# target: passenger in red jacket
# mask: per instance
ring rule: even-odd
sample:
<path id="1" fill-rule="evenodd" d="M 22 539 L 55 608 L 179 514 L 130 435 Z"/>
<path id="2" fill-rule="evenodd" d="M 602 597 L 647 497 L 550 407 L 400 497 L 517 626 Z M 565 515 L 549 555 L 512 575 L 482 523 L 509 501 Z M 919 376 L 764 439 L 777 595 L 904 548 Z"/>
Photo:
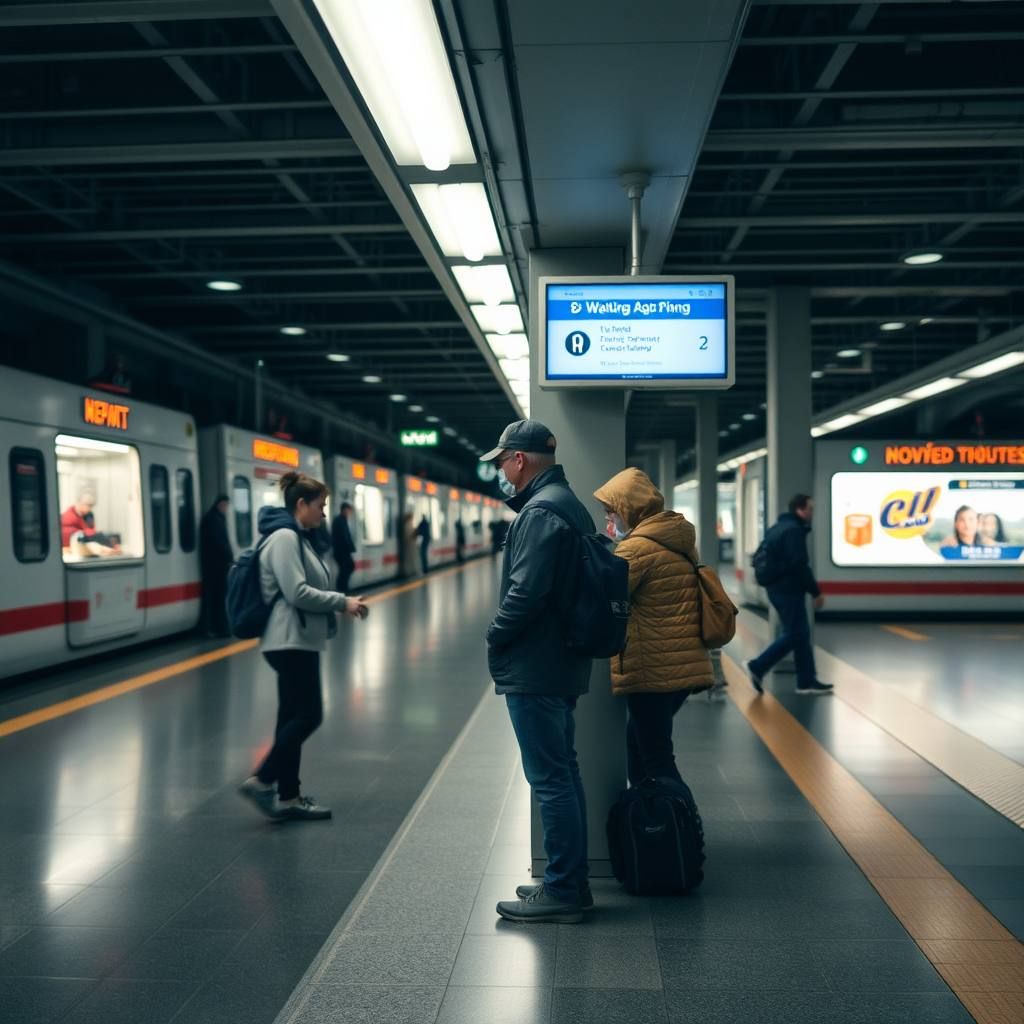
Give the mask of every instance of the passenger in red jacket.
<path id="1" fill-rule="evenodd" d="M 121 548 L 120 544 L 112 541 L 109 537 L 97 531 L 93 511 L 96 501 L 96 496 L 92 491 L 82 490 L 75 503 L 61 515 L 61 525 L 62 547 L 70 548 L 74 537 L 79 536 L 79 543 L 84 545 L 89 554 L 96 555 L 120 554 Z"/>

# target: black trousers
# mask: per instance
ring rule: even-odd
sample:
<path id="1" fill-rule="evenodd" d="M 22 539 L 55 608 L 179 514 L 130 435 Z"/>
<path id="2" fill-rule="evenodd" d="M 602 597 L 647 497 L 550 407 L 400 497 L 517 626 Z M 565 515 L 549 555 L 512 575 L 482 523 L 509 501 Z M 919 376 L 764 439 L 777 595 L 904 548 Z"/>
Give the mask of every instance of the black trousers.
<path id="1" fill-rule="evenodd" d="M 347 595 L 349 592 L 350 581 L 354 571 L 355 566 L 353 561 L 349 561 L 344 563 L 339 563 L 339 569 L 337 577 L 337 591 Z"/>
<path id="2" fill-rule="evenodd" d="M 626 696 L 628 712 L 626 735 L 627 741 L 627 768 L 630 785 L 637 785 L 646 777 L 664 777 L 682 781 L 675 762 L 672 736 L 673 718 L 688 696 L 687 690 L 665 693 L 637 693 Z"/>
<path id="3" fill-rule="evenodd" d="M 279 704 L 274 745 L 257 771 L 258 779 L 265 784 L 277 783 L 278 797 L 282 800 L 293 799 L 300 794 L 299 774 L 302 744 L 321 724 L 323 716 L 322 698 L 319 667 L 319 652 L 299 650 L 266 651 L 264 657 L 277 674 Z"/>
<path id="4" fill-rule="evenodd" d="M 201 625 L 204 632 L 222 636 L 230 635 L 225 604 L 226 599 L 228 568 L 207 568 L 202 574 Z"/>

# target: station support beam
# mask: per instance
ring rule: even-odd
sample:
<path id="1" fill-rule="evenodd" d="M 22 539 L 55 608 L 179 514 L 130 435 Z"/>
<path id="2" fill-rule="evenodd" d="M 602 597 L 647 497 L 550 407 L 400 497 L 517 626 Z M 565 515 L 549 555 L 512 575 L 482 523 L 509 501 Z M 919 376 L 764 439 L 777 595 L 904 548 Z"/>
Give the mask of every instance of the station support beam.
<path id="1" fill-rule="evenodd" d="M 698 485 L 697 542 L 701 560 L 717 570 L 719 558 L 719 548 L 717 532 L 718 514 L 718 395 L 713 393 L 699 394 L 695 404 L 696 420 L 697 467 Z"/>
<path id="2" fill-rule="evenodd" d="M 543 276 L 621 274 L 624 254 L 620 248 L 537 250 L 530 253 L 529 272 L 530 283 L 531 417 L 544 423 L 557 436 L 557 456 L 575 493 L 592 514 L 599 529 L 603 526 L 601 510 L 592 492 L 625 467 L 625 395 L 624 391 L 575 389 L 541 391 L 538 384 L 543 328 L 537 319 L 538 279 Z M 587 800 L 591 875 L 595 877 L 612 876 L 605 829 L 609 809 L 626 783 L 625 702 L 611 694 L 609 662 L 605 659 L 594 660 L 589 694 L 580 700 L 577 711 L 577 752 Z M 533 803 L 531 834 L 533 875 L 542 876 L 546 863 L 538 807 Z"/>
<path id="3" fill-rule="evenodd" d="M 658 472 L 655 478 L 656 485 L 664 496 L 666 509 L 671 509 L 673 502 L 673 494 L 677 476 L 676 464 L 677 460 L 677 447 L 674 439 L 666 439 L 659 442 L 658 451 Z"/>

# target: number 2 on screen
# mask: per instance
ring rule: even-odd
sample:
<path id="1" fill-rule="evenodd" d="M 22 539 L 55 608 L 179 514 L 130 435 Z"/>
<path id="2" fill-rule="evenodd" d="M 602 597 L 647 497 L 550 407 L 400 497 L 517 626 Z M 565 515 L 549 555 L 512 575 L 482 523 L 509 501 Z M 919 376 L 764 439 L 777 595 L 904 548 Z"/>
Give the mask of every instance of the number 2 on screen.
<path id="1" fill-rule="evenodd" d="M 700 345 L 699 346 L 699 350 L 703 351 L 708 349 L 708 338 L 705 336 L 699 336 Z"/>

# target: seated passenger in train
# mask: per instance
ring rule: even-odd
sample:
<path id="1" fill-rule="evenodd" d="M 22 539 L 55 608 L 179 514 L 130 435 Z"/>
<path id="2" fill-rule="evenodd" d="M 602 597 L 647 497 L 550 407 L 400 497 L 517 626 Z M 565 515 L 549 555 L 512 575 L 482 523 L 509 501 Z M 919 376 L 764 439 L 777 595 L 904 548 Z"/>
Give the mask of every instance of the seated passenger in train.
<path id="1" fill-rule="evenodd" d="M 62 547 L 79 556 L 106 556 L 121 554 L 120 537 L 99 532 L 96 528 L 93 510 L 97 501 L 95 493 L 87 489 L 82 489 L 73 504 L 62 513 L 61 520 Z"/>

